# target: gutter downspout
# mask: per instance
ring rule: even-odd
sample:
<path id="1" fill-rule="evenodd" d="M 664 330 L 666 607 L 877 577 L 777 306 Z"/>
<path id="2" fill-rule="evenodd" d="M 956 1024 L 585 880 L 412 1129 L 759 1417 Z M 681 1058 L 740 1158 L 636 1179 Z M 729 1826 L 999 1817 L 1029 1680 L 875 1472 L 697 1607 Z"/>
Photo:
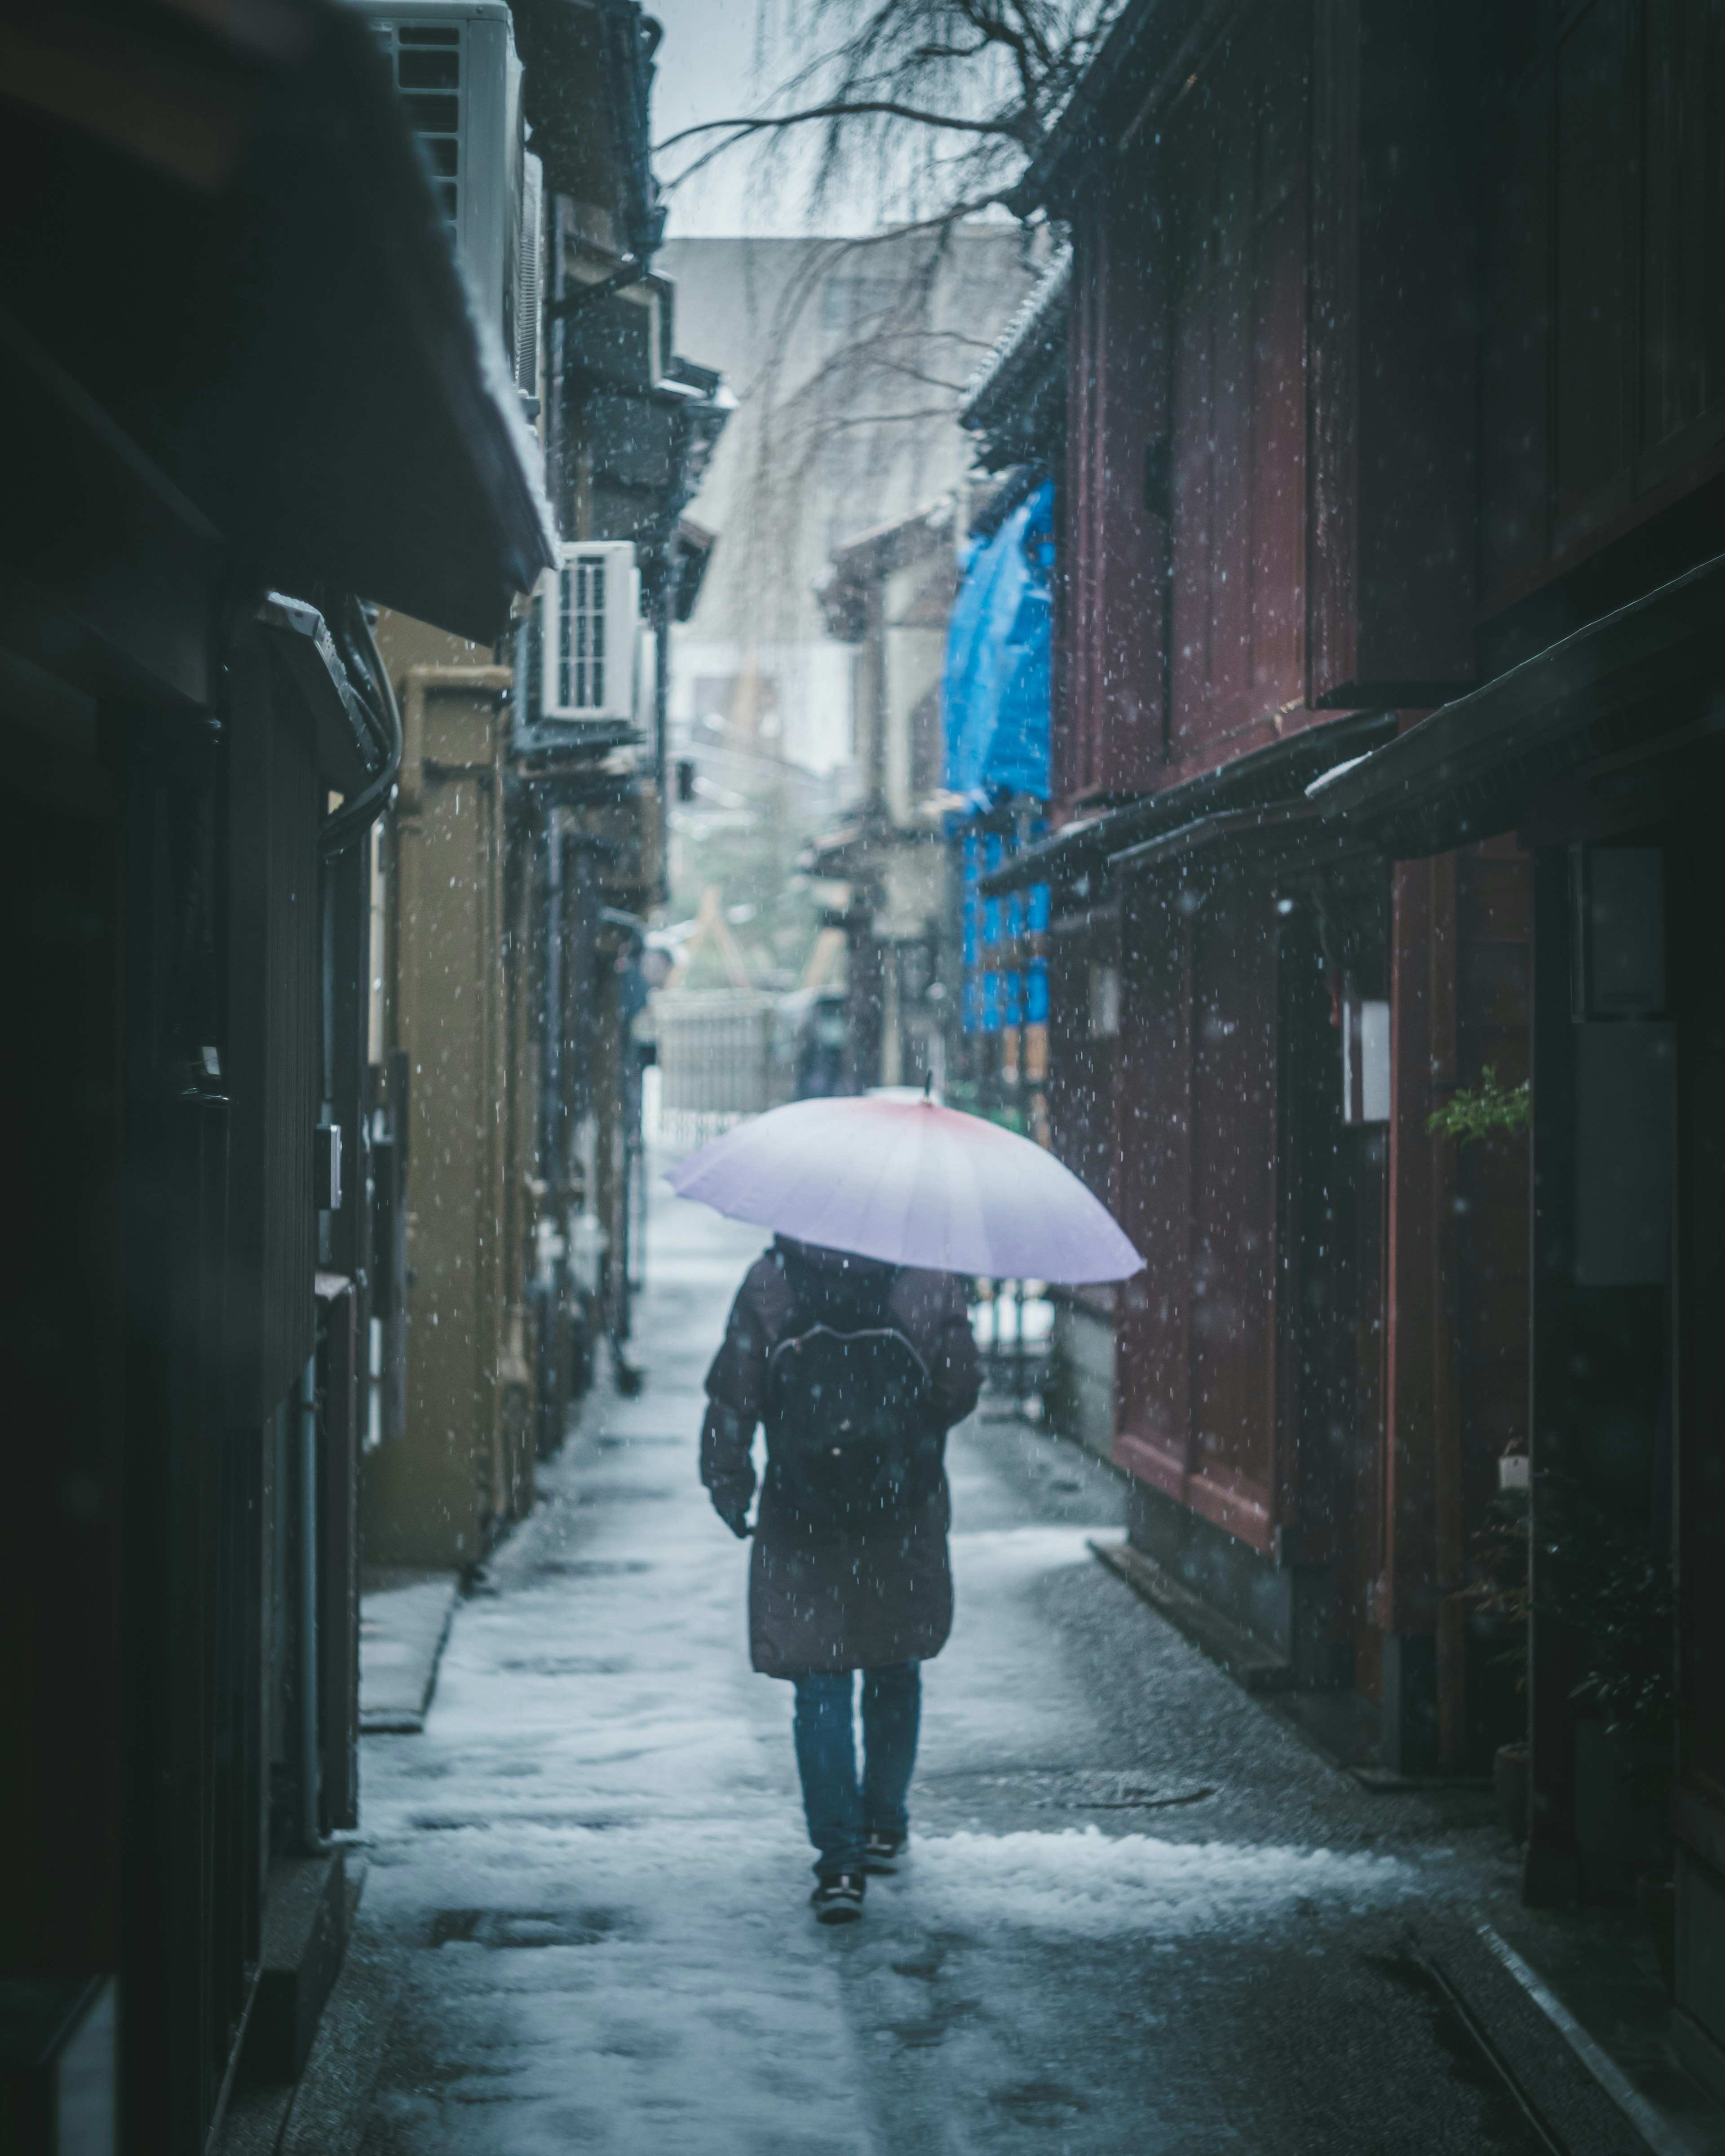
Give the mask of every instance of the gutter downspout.
<path id="1" fill-rule="evenodd" d="M 551 1457 L 562 1437 L 552 1421 L 558 1399 L 557 1348 L 561 1316 L 568 1301 L 568 1194 L 562 1102 L 564 848 L 563 811 L 553 805 L 544 811 L 542 933 L 542 968 L 539 1020 L 538 1173 L 559 1251 L 547 1280 L 536 1265 L 538 1323 L 535 1443 L 538 1457 Z"/>
<path id="2" fill-rule="evenodd" d="M 540 1108 L 540 1152 L 542 1173 L 561 1209 L 567 1178 L 562 1142 L 562 1058 L 563 1033 L 562 946 L 563 929 L 563 837 L 562 809 L 552 807 L 546 819 Z"/>
<path id="3" fill-rule="evenodd" d="M 655 643 L 655 770 L 657 799 L 658 877 L 653 896 L 662 904 L 669 899 L 670 778 L 669 739 L 669 678 L 671 660 L 670 630 L 671 614 L 671 579 L 668 576 L 665 590 L 655 608 L 653 630 Z M 670 551 L 675 563 L 676 544 L 674 537 Z"/>
<path id="4" fill-rule="evenodd" d="M 370 677 L 388 726 L 388 746 L 382 767 L 362 791 L 327 819 L 319 834 L 320 856 L 326 860 L 366 834 L 388 803 L 401 769 L 404 743 L 403 721 L 392 684 L 362 605 L 350 600 L 348 625 L 353 634 L 356 650 Z"/>

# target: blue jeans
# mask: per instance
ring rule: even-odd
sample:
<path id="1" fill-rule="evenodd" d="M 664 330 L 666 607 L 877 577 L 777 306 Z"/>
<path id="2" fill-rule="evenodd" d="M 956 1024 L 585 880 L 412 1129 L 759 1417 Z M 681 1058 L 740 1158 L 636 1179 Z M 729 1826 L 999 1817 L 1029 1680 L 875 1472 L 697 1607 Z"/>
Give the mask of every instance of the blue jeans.
<path id="1" fill-rule="evenodd" d="M 795 1676 L 795 1746 L 809 1837 L 819 1854 L 814 1870 L 822 1877 L 861 1870 L 865 1837 L 871 1833 L 902 1837 L 907 1830 L 906 1796 L 915 1761 L 920 1718 L 920 1666 L 914 1660 L 862 1671 L 861 1706 L 865 1765 L 859 1785 L 855 1746 L 852 1673 L 806 1672 Z"/>

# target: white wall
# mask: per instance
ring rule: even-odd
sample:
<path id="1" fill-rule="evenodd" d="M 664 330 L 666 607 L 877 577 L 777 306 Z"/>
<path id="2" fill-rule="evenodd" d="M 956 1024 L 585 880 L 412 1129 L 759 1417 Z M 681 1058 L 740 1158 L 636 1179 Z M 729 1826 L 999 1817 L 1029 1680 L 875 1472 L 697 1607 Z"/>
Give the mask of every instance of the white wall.
<path id="1" fill-rule="evenodd" d="M 782 759 L 812 773 L 827 774 L 850 764 L 852 747 L 852 653 L 829 639 L 753 645 L 704 634 L 693 624 L 674 629 L 668 705 L 673 756 L 684 756 L 720 747 Z M 734 684 L 728 703 L 711 691 L 719 684 Z"/>
<path id="2" fill-rule="evenodd" d="M 737 404 L 688 516 L 719 536 L 693 619 L 673 631 L 670 699 L 675 739 L 698 759 L 713 683 L 738 683 L 727 743 L 826 773 L 849 762 L 852 737 L 850 651 L 829 641 L 814 591 L 833 546 L 943 498 L 969 468 L 972 443 L 951 415 L 955 395 L 915 378 L 919 372 L 955 385 L 968 380 L 1033 282 L 1036 267 L 1014 227 L 963 227 L 930 280 L 918 277 L 929 244 L 922 236 L 863 247 L 840 239 L 672 239 L 655 261 L 676 288 L 675 345 L 694 362 L 720 368 Z"/>

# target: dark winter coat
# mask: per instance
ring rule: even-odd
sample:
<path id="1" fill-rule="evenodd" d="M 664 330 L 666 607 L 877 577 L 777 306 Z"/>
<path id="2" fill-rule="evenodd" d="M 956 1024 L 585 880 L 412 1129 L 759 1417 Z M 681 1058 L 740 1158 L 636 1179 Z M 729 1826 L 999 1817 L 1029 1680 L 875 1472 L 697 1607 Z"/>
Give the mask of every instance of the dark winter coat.
<path id="1" fill-rule="evenodd" d="M 951 1499 L 943 1472 L 937 1490 L 919 1507 L 865 1531 L 815 1532 L 792 1517 L 768 1481 L 757 1520 L 750 1580 L 751 1651 L 755 1670 L 776 1676 L 872 1667 L 937 1655 L 950 1634 L 953 1598 L 947 1545 Z M 701 1476 L 721 1513 L 740 1520 L 756 1489 L 752 1441 L 768 1402 L 768 1358 L 787 1330 L 795 1297 L 787 1270 L 806 1265 L 817 1288 L 824 1274 L 836 1288 L 871 1261 L 782 1240 L 751 1267 L 734 1301 L 724 1341 L 706 1377 L 709 1405 L 701 1441 Z M 963 1419 L 976 1404 L 981 1377 L 962 1284 L 949 1275 L 904 1269 L 892 1282 L 888 1309 L 932 1374 L 943 1429 Z"/>

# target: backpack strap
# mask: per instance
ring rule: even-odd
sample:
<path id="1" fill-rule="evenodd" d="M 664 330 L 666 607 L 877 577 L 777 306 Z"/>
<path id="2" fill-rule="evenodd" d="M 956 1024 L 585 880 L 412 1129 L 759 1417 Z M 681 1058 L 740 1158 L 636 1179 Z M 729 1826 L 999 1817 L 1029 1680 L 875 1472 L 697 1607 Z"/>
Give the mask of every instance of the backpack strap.
<path id="1" fill-rule="evenodd" d="M 782 1354 L 819 1333 L 845 1342 L 869 1339 L 895 1340 L 903 1346 L 912 1357 L 925 1381 L 932 1386 L 932 1374 L 925 1358 L 906 1333 L 896 1325 L 864 1327 L 847 1331 L 819 1319 L 799 1332 L 787 1332 L 774 1345 L 768 1355 L 769 1370 Z"/>

